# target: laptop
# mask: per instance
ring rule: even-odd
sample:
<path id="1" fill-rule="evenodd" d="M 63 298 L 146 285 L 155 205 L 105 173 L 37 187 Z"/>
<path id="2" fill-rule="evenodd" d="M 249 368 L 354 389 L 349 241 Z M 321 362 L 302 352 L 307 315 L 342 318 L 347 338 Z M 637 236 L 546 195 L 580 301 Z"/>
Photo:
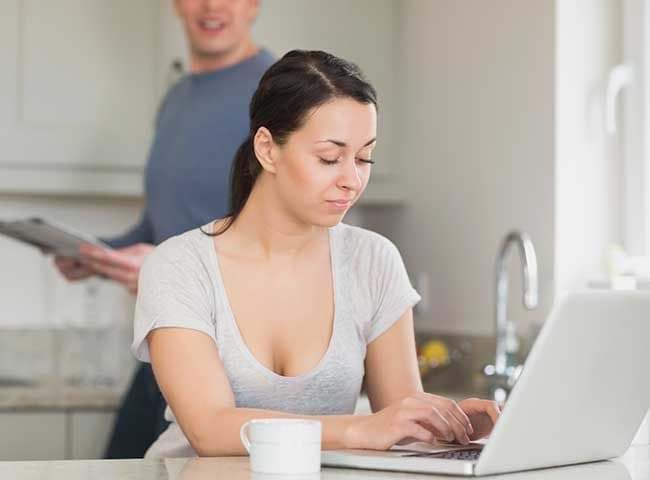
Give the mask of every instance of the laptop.
<path id="1" fill-rule="evenodd" d="M 620 456 L 628 449 L 650 405 L 650 294 L 637 291 L 591 291 L 573 294 L 562 300 L 552 311 L 539 334 L 527 359 L 523 371 L 510 396 L 500 418 L 487 441 L 473 443 L 468 446 L 425 446 L 421 442 L 406 449 L 398 447 L 387 451 L 355 450 L 334 450 L 321 452 L 323 466 L 470 476 L 478 476 L 598 461 Z"/>

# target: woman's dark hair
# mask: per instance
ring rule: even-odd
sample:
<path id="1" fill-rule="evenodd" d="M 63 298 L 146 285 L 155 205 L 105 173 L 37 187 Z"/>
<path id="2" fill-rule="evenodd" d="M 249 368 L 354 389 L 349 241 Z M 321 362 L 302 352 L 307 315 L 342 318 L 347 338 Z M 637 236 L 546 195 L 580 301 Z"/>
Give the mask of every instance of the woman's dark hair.
<path id="1" fill-rule="evenodd" d="M 351 98 L 361 103 L 377 105 L 375 88 L 368 83 L 357 65 L 322 51 L 293 50 L 289 52 L 269 68 L 262 77 L 251 101 L 249 109 L 250 123 L 249 134 L 237 151 L 231 168 L 230 179 L 231 188 L 229 210 L 226 220 L 219 230 L 214 233 L 203 232 L 215 236 L 225 232 L 239 216 L 262 169 L 253 149 L 253 138 L 259 127 L 266 127 L 271 133 L 275 143 L 281 145 L 285 143 L 290 135 L 302 126 L 308 113 L 313 109 L 335 98 Z"/>

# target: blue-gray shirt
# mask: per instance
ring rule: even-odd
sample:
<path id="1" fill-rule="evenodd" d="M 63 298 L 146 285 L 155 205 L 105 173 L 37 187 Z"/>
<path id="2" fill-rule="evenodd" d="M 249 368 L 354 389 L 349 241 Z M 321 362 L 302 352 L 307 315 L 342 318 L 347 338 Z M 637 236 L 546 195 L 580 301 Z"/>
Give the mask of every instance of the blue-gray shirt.
<path id="1" fill-rule="evenodd" d="M 262 75 L 276 60 L 267 50 L 261 49 L 257 54 L 236 65 L 214 71 L 187 75 L 171 88 L 162 103 L 157 116 L 155 137 L 150 151 L 145 173 L 145 207 L 140 222 L 133 228 L 121 236 L 106 240 L 112 247 L 118 248 L 142 242 L 155 244 L 217 218 L 221 218 L 228 212 L 230 169 L 236 151 L 249 132 L 249 103 Z"/>

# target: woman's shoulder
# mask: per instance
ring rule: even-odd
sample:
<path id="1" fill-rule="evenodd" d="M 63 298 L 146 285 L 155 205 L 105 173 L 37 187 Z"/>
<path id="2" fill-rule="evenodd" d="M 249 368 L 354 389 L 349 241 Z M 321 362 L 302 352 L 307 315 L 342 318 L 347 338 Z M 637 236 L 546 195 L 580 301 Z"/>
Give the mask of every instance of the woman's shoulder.
<path id="1" fill-rule="evenodd" d="M 341 223 L 334 227 L 338 237 L 341 239 L 341 245 L 349 254 L 358 255 L 381 255 L 392 254 L 397 251 L 395 244 L 389 239 L 381 234 L 361 227 Z"/>
<path id="2" fill-rule="evenodd" d="M 350 265 L 361 277 L 382 275 L 396 266 L 402 264 L 402 258 L 398 249 L 390 239 L 376 232 L 364 228 L 341 223 L 335 227 L 336 235 L 335 249 L 341 262 Z"/>

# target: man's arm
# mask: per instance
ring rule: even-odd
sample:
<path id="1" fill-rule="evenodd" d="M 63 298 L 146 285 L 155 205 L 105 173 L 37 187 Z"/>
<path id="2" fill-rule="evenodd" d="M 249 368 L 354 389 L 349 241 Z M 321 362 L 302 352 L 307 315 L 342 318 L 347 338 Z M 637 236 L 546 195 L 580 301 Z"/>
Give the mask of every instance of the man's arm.
<path id="1" fill-rule="evenodd" d="M 153 231 L 149 217 L 148 209 L 146 207 L 143 211 L 139 222 L 129 230 L 121 235 L 109 238 L 101 238 L 101 240 L 112 248 L 117 249 L 141 243 L 154 244 Z"/>

